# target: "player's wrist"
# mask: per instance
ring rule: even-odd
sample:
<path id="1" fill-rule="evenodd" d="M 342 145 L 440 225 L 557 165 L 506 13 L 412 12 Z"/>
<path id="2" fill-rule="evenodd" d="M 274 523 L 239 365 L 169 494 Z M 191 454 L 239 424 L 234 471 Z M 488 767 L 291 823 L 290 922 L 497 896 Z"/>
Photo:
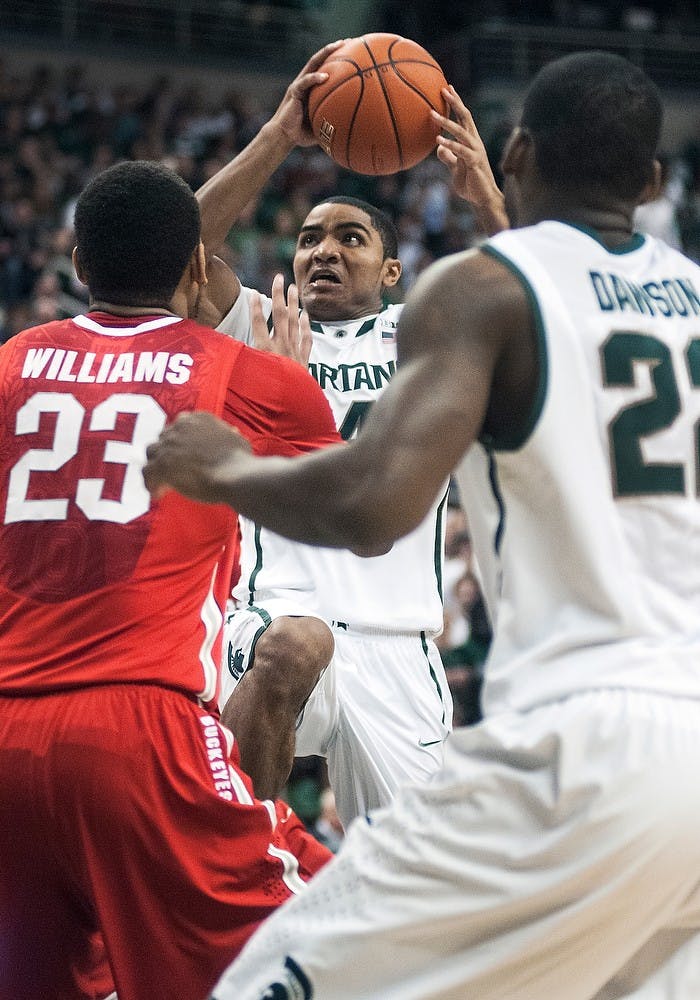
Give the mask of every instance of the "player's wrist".
<path id="1" fill-rule="evenodd" d="M 282 115 L 278 112 L 263 126 L 259 133 L 259 138 L 264 144 L 267 151 L 272 155 L 276 154 L 281 162 L 299 143 L 298 129 L 285 121 Z"/>
<path id="2" fill-rule="evenodd" d="M 478 225 L 489 237 L 511 227 L 505 208 L 505 200 L 500 190 L 497 189 L 491 197 L 479 205 L 473 205 Z"/>

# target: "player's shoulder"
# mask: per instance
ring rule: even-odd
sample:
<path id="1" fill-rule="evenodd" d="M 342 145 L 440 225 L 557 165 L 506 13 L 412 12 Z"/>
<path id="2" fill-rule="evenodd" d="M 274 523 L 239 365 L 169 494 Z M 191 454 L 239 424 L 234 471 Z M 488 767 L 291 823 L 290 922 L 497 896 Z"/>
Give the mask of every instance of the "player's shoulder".
<path id="1" fill-rule="evenodd" d="M 385 306 L 376 317 L 374 324 L 374 333 L 377 338 L 383 342 L 392 341 L 395 337 L 401 313 L 403 309 L 403 303 L 393 303 Z"/>
<path id="2" fill-rule="evenodd" d="M 681 250 L 668 244 L 664 240 L 645 234 L 644 239 L 654 248 L 654 253 L 657 258 L 663 258 L 671 265 L 669 269 L 676 273 L 690 272 L 696 278 L 700 273 L 700 262 L 692 258 L 687 254 Z"/>
<path id="3" fill-rule="evenodd" d="M 399 303 L 391 303 L 384 305 L 377 318 L 377 322 L 383 318 L 390 319 L 399 317 L 404 307 L 404 302 Z"/>
<path id="4" fill-rule="evenodd" d="M 403 303 L 394 303 L 386 304 L 377 315 L 374 324 L 376 329 L 382 329 L 386 326 L 397 325 L 405 304 Z"/>
<path id="5" fill-rule="evenodd" d="M 477 303 L 487 309 L 497 309 L 512 302 L 514 298 L 520 301 L 523 297 L 522 283 L 509 261 L 498 249 L 494 241 L 490 240 L 481 246 L 452 254 L 440 259 L 421 272 L 408 297 L 407 305 L 412 307 L 416 301 L 427 300 L 432 307 L 448 312 L 456 308 Z"/>
<path id="6" fill-rule="evenodd" d="M 245 368 L 248 376 L 255 379 L 258 383 L 267 382 L 270 386 L 281 385 L 285 387 L 286 391 L 293 391 L 295 386 L 307 387 L 311 385 L 315 391 L 317 384 L 304 366 L 297 361 L 287 357 L 253 347 L 238 341 L 234 341 L 240 351 L 237 360 L 237 369 Z M 231 339 L 225 336 L 226 341 Z"/>
<path id="7" fill-rule="evenodd" d="M 36 346 L 41 345 L 52 346 L 56 343 L 59 334 L 71 328 L 71 319 L 61 319 L 29 327 L 8 338 L 4 343 L 0 344 L 0 349 L 5 357 L 12 355 L 26 346 Z"/>
<path id="8" fill-rule="evenodd" d="M 383 306 L 378 313 L 369 315 L 355 322 L 359 324 L 355 337 L 357 342 L 371 343 L 376 342 L 389 343 L 394 342 L 399 319 L 403 308 L 403 303 L 392 303 Z"/>
<path id="9" fill-rule="evenodd" d="M 55 335 L 57 331 L 64 330 L 68 330 L 74 327 L 74 318 L 66 318 L 53 320 L 46 323 L 38 324 L 24 329 L 9 339 L 6 343 L 11 344 L 21 343 L 23 340 L 27 340 L 49 338 Z"/>

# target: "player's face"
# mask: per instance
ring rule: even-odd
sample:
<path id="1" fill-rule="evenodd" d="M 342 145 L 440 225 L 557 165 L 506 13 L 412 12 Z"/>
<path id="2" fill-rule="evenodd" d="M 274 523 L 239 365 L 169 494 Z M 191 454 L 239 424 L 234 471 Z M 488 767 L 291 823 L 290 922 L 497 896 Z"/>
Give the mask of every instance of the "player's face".
<path id="1" fill-rule="evenodd" d="M 356 206 L 330 203 L 317 206 L 309 213 L 299 233 L 294 261 L 294 273 L 301 300 L 311 319 L 331 321 L 353 319 L 381 310 L 383 289 L 397 282 L 401 269 L 397 261 L 385 259 L 381 238 L 367 214 Z"/>

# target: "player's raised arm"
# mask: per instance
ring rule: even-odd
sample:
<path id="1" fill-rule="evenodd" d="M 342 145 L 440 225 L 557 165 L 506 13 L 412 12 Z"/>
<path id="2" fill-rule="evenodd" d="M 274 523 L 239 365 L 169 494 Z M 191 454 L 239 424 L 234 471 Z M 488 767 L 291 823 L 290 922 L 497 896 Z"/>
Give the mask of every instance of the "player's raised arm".
<path id="1" fill-rule="evenodd" d="M 485 417 L 497 420 L 498 392 L 487 404 L 495 373 L 507 387 L 514 329 L 530 327 L 523 289 L 499 263 L 481 253 L 465 253 L 438 262 L 420 277 L 400 320 L 401 369 L 375 405 L 356 441 L 341 448 L 330 448 L 301 459 L 257 459 L 249 454 L 244 443 L 228 428 L 204 414 L 182 415 L 148 450 L 148 463 L 144 472 L 147 487 L 154 493 L 168 485 L 199 501 L 232 504 L 240 513 L 283 535 L 314 544 L 347 547 L 364 554 L 380 552 L 419 523 L 450 472 L 484 426 Z M 467 329 L 455 304 L 474 319 Z"/>
<path id="2" fill-rule="evenodd" d="M 510 227 L 503 195 L 498 187 L 490 165 L 485 147 L 471 114 L 454 87 L 450 85 L 441 91 L 450 108 L 452 117 L 445 117 L 434 111 L 430 113 L 434 119 L 448 135 L 438 135 L 437 157 L 450 169 L 454 189 L 458 195 L 470 203 L 480 226 L 488 236 Z"/>
<path id="3" fill-rule="evenodd" d="M 202 239 L 209 252 L 215 252 L 223 243 L 228 233 L 243 209 L 262 188 L 295 146 L 309 146 L 317 143 L 306 118 L 306 94 L 310 88 L 326 79 L 327 74 L 318 72 L 318 68 L 333 51 L 341 44 L 343 40 L 327 44 L 312 56 L 288 87 L 275 113 L 245 148 L 229 163 L 208 180 L 196 193 L 202 220 Z"/>
<path id="4" fill-rule="evenodd" d="M 318 72 L 318 68 L 341 42 L 329 43 L 313 55 L 290 84 L 273 116 L 239 154 L 198 189 L 196 195 L 200 208 L 203 240 L 209 263 L 219 249 L 244 208 L 262 189 L 277 168 L 294 147 L 312 145 L 316 142 L 306 117 L 306 95 L 309 88 L 326 79 L 326 74 Z M 237 276 L 221 261 L 221 266 L 213 267 L 209 264 L 210 281 L 206 293 L 207 315 L 194 317 L 215 326 L 236 300 L 240 287 Z"/>

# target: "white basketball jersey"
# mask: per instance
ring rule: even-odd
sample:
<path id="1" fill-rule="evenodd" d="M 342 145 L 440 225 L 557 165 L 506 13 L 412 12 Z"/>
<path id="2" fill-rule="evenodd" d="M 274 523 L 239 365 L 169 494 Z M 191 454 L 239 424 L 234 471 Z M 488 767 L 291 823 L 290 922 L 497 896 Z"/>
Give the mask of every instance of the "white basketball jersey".
<path id="1" fill-rule="evenodd" d="M 525 441 L 475 443 L 462 461 L 457 477 L 469 520 L 495 634 L 485 672 L 484 708 L 487 715 L 508 708 L 523 709 L 585 688 L 626 687 L 700 697 L 700 267 L 656 239 L 636 235 L 627 247 L 611 252 L 589 233 L 555 221 L 498 235 L 482 248 L 504 262 L 522 281 L 534 310 L 540 347 L 540 389 Z"/>
<path id="2" fill-rule="evenodd" d="M 393 546 L 391 552 L 375 558 L 361 558 L 347 551 L 306 546 L 286 540 L 242 518 L 241 577 L 234 596 L 247 603 L 261 604 L 271 597 L 292 598 L 323 617 L 357 627 L 438 634 L 442 629 L 442 559 L 443 555 L 445 490 L 420 526 Z M 313 341 L 309 369 L 329 400 L 338 427 L 345 440 L 355 436 L 369 407 L 388 384 L 396 369 L 396 329 L 402 305 L 389 305 L 380 314 L 346 322 L 312 323 Z M 243 288 L 236 303 L 217 329 L 251 344 L 252 340 L 249 303 L 250 289 Z M 264 315 L 271 314 L 271 300 L 263 298 Z"/>

